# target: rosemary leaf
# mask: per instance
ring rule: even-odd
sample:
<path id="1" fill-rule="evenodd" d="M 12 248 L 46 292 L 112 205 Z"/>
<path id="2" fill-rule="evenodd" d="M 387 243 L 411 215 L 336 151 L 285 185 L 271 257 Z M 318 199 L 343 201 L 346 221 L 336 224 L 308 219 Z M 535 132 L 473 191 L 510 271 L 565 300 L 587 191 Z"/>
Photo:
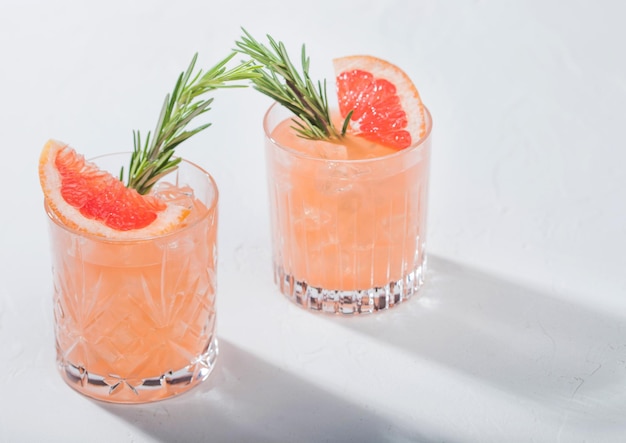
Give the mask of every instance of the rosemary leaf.
<path id="1" fill-rule="evenodd" d="M 174 156 L 175 148 L 187 139 L 209 127 L 210 123 L 202 124 L 191 130 L 185 128 L 196 118 L 209 111 L 214 98 L 203 99 L 206 94 L 219 88 L 245 87 L 245 84 L 232 83 L 243 80 L 253 80 L 259 77 L 258 68 L 252 61 L 244 62 L 230 69 L 226 67 L 230 60 L 235 56 L 237 52 L 232 52 L 205 73 L 200 70 L 194 73 L 197 56 L 197 52 L 193 57 L 187 69 L 178 76 L 172 92 L 165 97 L 154 131 L 149 132 L 143 140 L 140 131 L 133 131 L 133 151 L 127 171 L 121 168 L 120 180 L 125 181 L 127 187 L 135 189 L 141 194 L 146 194 L 160 178 L 177 168 L 181 159 Z"/>
<path id="2" fill-rule="evenodd" d="M 235 51 L 250 57 L 249 63 L 253 62 L 261 65 L 260 75 L 250 79 L 256 90 L 278 102 L 296 115 L 299 119 L 294 119 L 294 128 L 300 137 L 315 140 L 336 140 L 342 138 L 346 130 L 338 131 L 330 117 L 326 88 L 326 82 L 314 82 L 309 75 L 310 61 L 306 53 L 305 44 L 301 48 L 301 72 L 294 66 L 288 54 L 284 44 L 267 35 L 269 47 L 259 42 L 248 32 L 242 28 L 243 36 L 236 43 Z M 347 126 L 346 120 L 343 127 Z"/>

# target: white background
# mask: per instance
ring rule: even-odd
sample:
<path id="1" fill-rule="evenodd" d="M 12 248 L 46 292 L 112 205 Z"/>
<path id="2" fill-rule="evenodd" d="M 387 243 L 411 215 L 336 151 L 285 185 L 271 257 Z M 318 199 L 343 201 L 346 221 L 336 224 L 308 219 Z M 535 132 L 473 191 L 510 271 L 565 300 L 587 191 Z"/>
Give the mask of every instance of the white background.
<path id="1" fill-rule="evenodd" d="M 459 442 L 622 442 L 626 437 L 626 113 L 626 5 L 617 1 L 315 1 L 109 1 L 105 2 L 4 0 L 0 5 L 0 133 L 3 139 L 0 208 L 0 441 L 129 442 L 262 441 Z M 218 331 L 221 352 L 216 369 L 206 384 L 178 398 L 149 405 L 119 406 L 93 402 L 63 384 L 55 369 L 47 227 L 37 175 L 38 154 L 48 137 L 65 141 L 89 157 L 132 148 L 132 129 L 152 130 L 164 96 L 197 50 L 200 64 L 208 67 L 228 53 L 243 26 L 261 40 L 267 32 L 286 43 L 297 61 L 301 44 L 306 42 L 315 78 L 332 78 L 331 58 L 350 54 L 372 54 L 392 61 L 411 75 L 434 118 L 429 224 L 429 272 L 420 297 L 378 316 L 336 319 L 299 310 L 278 294 L 272 283 L 261 120 L 270 100 L 250 89 L 218 93 L 208 117 L 214 125 L 177 151 L 213 173 L 220 188 Z"/>

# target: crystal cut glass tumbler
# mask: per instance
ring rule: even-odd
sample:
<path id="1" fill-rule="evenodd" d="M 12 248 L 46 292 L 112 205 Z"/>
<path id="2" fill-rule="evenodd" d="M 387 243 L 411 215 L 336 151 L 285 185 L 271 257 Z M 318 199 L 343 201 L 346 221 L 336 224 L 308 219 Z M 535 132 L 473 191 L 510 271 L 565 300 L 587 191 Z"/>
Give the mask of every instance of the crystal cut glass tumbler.
<path id="1" fill-rule="evenodd" d="M 163 179 L 170 184 L 157 183 L 157 188 L 179 204 L 188 205 L 191 210 L 184 227 L 164 235 L 134 240 L 119 240 L 93 236 L 68 228 L 47 208 L 51 246 L 55 332 L 58 369 L 66 383 L 82 394 L 100 400 L 119 403 L 140 403 L 164 399 L 183 392 L 205 380 L 213 369 L 218 351 L 216 335 L 216 240 L 218 212 L 218 190 L 212 177 L 196 165 L 183 160 L 178 169 Z M 127 163 L 128 155 L 114 154 L 92 160 L 101 167 L 114 173 Z"/>
<path id="2" fill-rule="evenodd" d="M 423 283 L 426 261 L 426 228 L 432 120 L 426 110 L 426 136 L 412 146 L 388 155 L 371 158 L 330 160 L 321 151 L 312 149 L 307 152 L 306 141 L 297 141 L 298 147 L 279 144 L 276 140 L 276 126 L 293 115 L 283 107 L 274 103 L 264 118 L 265 141 L 270 207 L 274 276 L 275 281 L 281 292 L 298 305 L 308 309 L 336 314 L 370 313 L 392 307 L 411 297 Z M 336 152 L 329 155 L 336 158 Z"/>

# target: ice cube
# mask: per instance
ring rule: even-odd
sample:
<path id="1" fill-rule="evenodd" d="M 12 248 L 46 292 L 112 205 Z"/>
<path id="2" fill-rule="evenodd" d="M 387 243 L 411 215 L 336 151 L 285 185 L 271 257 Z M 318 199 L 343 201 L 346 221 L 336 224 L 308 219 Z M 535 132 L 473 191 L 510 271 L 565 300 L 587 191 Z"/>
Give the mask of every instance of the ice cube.
<path id="1" fill-rule="evenodd" d="M 315 142 L 315 148 L 317 155 L 321 158 L 331 160 L 344 160 L 348 159 L 347 149 L 345 146 L 332 143 L 324 142 Z"/>
<path id="2" fill-rule="evenodd" d="M 167 203 L 171 203 L 175 205 L 189 209 L 192 209 L 194 204 L 194 191 L 190 186 L 186 185 L 180 187 L 168 182 L 159 182 L 154 187 L 152 191 L 153 195 Z"/>
<path id="3" fill-rule="evenodd" d="M 318 205 L 310 205 L 305 203 L 296 211 L 292 211 L 291 215 L 295 226 L 299 229 L 301 229 L 305 232 L 318 231 L 323 228 L 332 221 L 332 215 Z"/>
<path id="4" fill-rule="evenodd" d="M 343 193 L 352 190 L 356 186 L 361 190 L 367 182 L 361 179 L 362 176 L 371 172 L 371 169 L 367 166 L 350 164 L 339 162 L 329 162 L 319 169 L 316 179 L 316 186 L 319 191 L 326 194 L 331 193 Z"/>

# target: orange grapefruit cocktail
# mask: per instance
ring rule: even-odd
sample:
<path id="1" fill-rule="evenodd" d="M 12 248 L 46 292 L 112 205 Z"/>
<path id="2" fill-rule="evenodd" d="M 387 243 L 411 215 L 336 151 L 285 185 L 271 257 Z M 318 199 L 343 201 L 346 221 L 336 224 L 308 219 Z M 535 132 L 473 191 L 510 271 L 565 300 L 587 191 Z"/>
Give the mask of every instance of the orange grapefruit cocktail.
<path id="1" fill-rule="evenodd" d="M 191 163 L 182 162 L 176 171 L 163 178 L 149 194 L 186 212 L 184 220 L 174 228 L 138 235 L 127 231 L 105 236 L 82 231 L 61 218 L 46 200 L 51 243 L 54 289 L 53 293 L 57 360 L 60 372 L 68 384 L 80 392 L 94 398 L 112 402 L 133 403 L 157 400 L 185 391 L 206 378 L 212 369 L 217 355 L 215 327 L 217 203 L 218 195 L 216 186 L 209 174 Z M 110 155 L 94 160 L 99 167 L 116 171 L 128 155 Z"/>
<path id="2" fill-rule="evenodd" d="M 145 134 L 133 130 L 133 152 L 105 155 L 89 161 L 67 144 L 50 139 L 43 147 L 39 161 L 39 174 L 50 230 L 55 330 L 58 369 L 65 381 L 78 392 L 100 400 L 121 403 L 138 403 L 163 399 L 186 391 L 206 379 L 213 369 L 217 357 L 216 318 L 218 191 L 213 178 L 200 167 L 175 155 L 175 149 L 186 140 L 210 126 L 207 122 L 191 127 L 190 123 L 211 109 L 213 99 L 206 95 L 216 89 L 241 86 L 237 82 L 256 76 L 256 68 L 246 61 L 233 67 L 226 66 L 237 53 L 232 53 L 206 71 L 195 69 L 196 53 L 187 69 L 179 75 L 172 91 L 166 95 L 154 130 Z"/>
<path id="3" fill-rule="evenodd" d="M 332 116 L 338 126 L 351 110 L 350 126 L 342 139 L 312 140 L 301 137 L 297 130 L 302 127 L 297 116 L 279 103 L 272 105 L 264 120 L 266 157 L 267 161 L 275 280 L 283 294 L 305 308 L 339 314 L 369 313 L 394 306 L 414 294 L 423 282 L 426 256 L 425 251 L 427 204 L 432 121 L 413 85 L 403 72 L 386 62 L 366 55 L 335 60 L 339 106 Z"/>

